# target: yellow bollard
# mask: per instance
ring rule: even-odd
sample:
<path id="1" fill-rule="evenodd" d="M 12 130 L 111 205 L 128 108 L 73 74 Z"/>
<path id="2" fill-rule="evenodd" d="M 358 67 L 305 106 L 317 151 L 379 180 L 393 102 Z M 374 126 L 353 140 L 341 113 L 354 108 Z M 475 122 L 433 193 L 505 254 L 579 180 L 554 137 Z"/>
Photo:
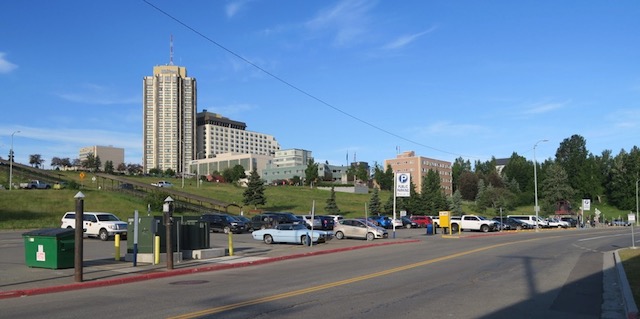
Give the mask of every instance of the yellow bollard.
<path id="1" fill-rule="evenodd" d="M 154 253 L 154 264 L 159 264 L 160 262 L 160 238 L 159 236 L 155 236 Z"/>
<path id="2" fill-rule="evenodd" d="M 234 255 L 233 248 L 232 232 L 230 230 L 228 233 L 228 238 L 229 252 L 229 256 L 233 256 Z"/>
<path id="3" fill-rule="evenodd" d="M 120 234 L 116 234 L 115 237 L 114 241 L 115 243 L 115 261 L 120 261 Z"/>

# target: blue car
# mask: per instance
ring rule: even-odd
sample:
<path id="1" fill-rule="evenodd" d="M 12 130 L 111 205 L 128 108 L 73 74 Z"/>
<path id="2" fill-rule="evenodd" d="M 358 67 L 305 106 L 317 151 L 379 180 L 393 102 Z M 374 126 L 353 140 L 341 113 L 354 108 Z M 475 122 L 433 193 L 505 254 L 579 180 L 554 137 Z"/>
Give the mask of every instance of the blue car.
<path id="1" fill-rule="evenodd" d="M 368 217 L 368 220 L 372 222 L 376 225 L 386 229 L 389 229 L 393 227 L 392 225 L 392 221 L 389 217 L 385 216 L 372 216 Z"/>
<path id="2" fill-rule="evenodd" d="M 309 235 L 311 239 L 315 244 L 316 243 L 326 242 L 332 238 L 333 232 L 328 231 L 310 230 L 303 224 L 279 224 L 273 228 L 252 231 L 252 237 L 256 240 L 263 240 L 266 244 L 281 243 L 307 244 Z"/>

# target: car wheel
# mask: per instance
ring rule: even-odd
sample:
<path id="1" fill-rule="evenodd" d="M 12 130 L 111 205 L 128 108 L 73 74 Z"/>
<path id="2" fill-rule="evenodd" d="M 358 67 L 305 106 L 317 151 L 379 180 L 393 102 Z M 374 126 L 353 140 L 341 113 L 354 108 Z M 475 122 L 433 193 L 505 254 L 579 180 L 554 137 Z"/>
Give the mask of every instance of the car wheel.
<path id="1" fill-rule="evenodd" d="M 459 227 L 458 224 L 451 224 L 451 232 L 457 232 L 459 231 Z"/>
<path id="2" fill-rule="evenodd" d="M 481 231 L 486 233 L 487 231 L 488 233 L 489 229 L 488 225 L 482 225 L 481 227 Z"/>
<path id="3" fill-rule="evenodd" d="M 267 244 L 271 244 L 273 243 L 273 239 L 271 235 L 265 235 L 264 238 L 264 242 Z"/>
<path id="4" fill-rule="evenodd" d="M 373 233 L 369 232 L 368 234 L 367 232 L 366 239 L 366 240 L 371 241 L 373 241 L 375 239 L 375 235 Z"/>
<path id="5" fill-rule="evenodd" d="M 517 227 L 516 225 L 516 230 L 520 231 L 521 229 L 522 231 L 522 226 L 518 225 Z"/>
<path id="6" fill-rule="evenodd" d="M 339 240 L 344 239 L 345 237 L 343 232 L 339 231 L 335 233 L 335 238 Z"/>
<path id="7" fill-rule="evenodd" d="M 225 226 L 223 229 L 223 232 L 226 234 L 228 234 L 231 230 L 229 226 Z"/>
<path id="8" fill-rule="evenodd" d="M 408 229 L 412 228 L 411 224 L 407 224 L 405 227 Z"/>
<path id="9" fill-rule="evenodd" d="M 307 245 L 307 235 L 302 235 L 301 238 L 301 244 L 303 245 Z"/>
<path id="10" fill-rule="evenodd" d="M 101 229 L 99 232 L 99 238 L 103 241 L 107 241 L 109 237 L 108 234 L 108 233 L 105 229 Z"/>

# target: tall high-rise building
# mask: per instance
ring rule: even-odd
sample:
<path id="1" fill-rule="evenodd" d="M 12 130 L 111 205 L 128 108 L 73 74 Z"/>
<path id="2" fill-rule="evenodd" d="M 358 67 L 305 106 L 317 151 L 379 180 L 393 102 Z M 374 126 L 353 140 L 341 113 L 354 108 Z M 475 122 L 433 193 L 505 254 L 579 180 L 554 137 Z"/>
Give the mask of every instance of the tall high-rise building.
<path id="1" fill-rule="evenodd" d="M 174 170 L 178 175 L 187 170 L 189 164 L 194 158 L 196 133 L 195 118 L 197 106 L 196 79 L 187 76 L 187 71 L 185 67 L 171 65 L 157 66 L 153 67 L 153 76 L 145 76 L 143 82 L 143 160 L 142 158 L 144 173 L 156 167 L 163 171 L 170 169 Z"/>

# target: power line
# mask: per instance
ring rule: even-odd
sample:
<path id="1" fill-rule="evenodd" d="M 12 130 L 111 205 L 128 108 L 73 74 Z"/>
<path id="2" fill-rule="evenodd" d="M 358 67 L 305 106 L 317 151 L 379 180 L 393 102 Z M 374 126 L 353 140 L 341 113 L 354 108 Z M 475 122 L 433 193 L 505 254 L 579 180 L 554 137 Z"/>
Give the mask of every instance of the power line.
<path id="1" fill-rule="evenodd" d="M 189 30 L 223 50 L 262 72 L 267 75 L 306 96 L 344 115 L 384 133 L 416 145 L 446 154 L 470 158 L 476 158 L 478 157 L 464 155 L 443 150 L 426 145 L 397 134 L 357 117 L 343 110 L 300 88 L 278 76 L 268 71 L 224 46 L 165 11 L 146 0 L 142 0 L 142 1 Z"/>

